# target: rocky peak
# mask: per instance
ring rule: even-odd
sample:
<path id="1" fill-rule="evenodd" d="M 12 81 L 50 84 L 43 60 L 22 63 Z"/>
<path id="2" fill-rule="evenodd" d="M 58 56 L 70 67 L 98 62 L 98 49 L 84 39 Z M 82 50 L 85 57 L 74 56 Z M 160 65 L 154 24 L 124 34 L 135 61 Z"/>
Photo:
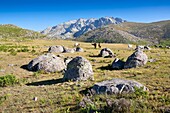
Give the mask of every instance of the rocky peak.
<path id="1" fill-rule="evenodd" d="M 76 38 L 89 31 L 92 30 L 103 27 L 103 26 L 111 24 L 119 24 L 123 22 L 124 22 L 126 21 L 120 18 L 106 17 L 102 17 L 98 19 L 93 18 L 87 19 L 81 18 L 77 20 L 73 20 L 66 22 L 63 23 L 52 27 L 50 27 L 42 31 L 41 33 L 50 36 L 48 37 L 57 38 L 64 38 L 62 39 L 69 38 Z"/>

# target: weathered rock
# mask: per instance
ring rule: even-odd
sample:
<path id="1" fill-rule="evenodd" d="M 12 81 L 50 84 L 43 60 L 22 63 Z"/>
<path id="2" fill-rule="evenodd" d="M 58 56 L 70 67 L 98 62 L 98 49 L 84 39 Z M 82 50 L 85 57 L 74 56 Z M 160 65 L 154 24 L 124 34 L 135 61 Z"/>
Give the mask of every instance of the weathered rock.
<path id="1" fill-rule="evenodd" d="M 84 52 L 83 48 L 79 47 L 76 47 L 75 50 L 77 52 Z"/>
<path id="2" fill-rule="evenodd" d="M 117 58 L 113 61 L 112 65 L 112 69 L 123 69 L 124 67 L 125 62 L 121 60 L 120 60 Z"/>
<path id="3" fill-rule="evenodd" d="M 66 80 L 82 80 L 93 79 L 93 72 L 91 63 L 86 59 L 82 57 L 78 56 L 79 57 L 74 58 L 68 63 L 66 72 L 65 73 L 63 79 Z"/>
<path id="4" fill-rule="evenodd" d="M 29 62 L 29 64 L 27 66 L 28 70 L 32 71 L 36 71 L 43 70 L 45 72 L 53 72 L 60 71 L 66 68 L 65 64 L 63 59 L 60 58 L 55 56 L 54 54 L 48 53 L 43 55 L 42 55 L 36 58 Z"/>
<path id="5" fill-rule="evenodd" d="M 83 108 L 87 107 L 87 105 L 93 105 L 94 103 L 90 98 L 86 97 L 85 96 L 79 104 L 79 106 Z"/>
<path id="6" fill-rule="evenodd" d="M 112 49 L 106 48 L 105 48 L 101 50 L 99 54 L 100 57 L 114 57 L 114 55 L 112 51 L 110 50 Z"/>
<path id="7" fill-rule="evenodd" d="M 91 90 L 94 92 L 96 93 L 94 94 L 116 94 L 127 93 L 131 93 L 135 91 L 135 87 L 140 88 L 144 87 L 143 88 L 144 92 L 147 88 L 145 86 L 138 82 L 130 80 L 126 80 L 117 78 L 113 78 L 115 79 L 108 80 L 101 82 L 97 83 L 93 86 Z"/>
<path id="8" fill-rule="evenodd" d="M 50 52 L 53 53 L 51 52 L 56 53 L 62 53 L 64 50 L 63 46 L 57 45 L 59 46 L 53 46 L 49 47 L 48 52 Z"/>
<path id="9" fill-rule="evenodd" d="M 64 47 L 64 49 L 63 53 L 74 53 L 76 51 L 72 48 L 70 48 Z"/>
<path id="10" fill-rule="evenodd" d="M 130 68 L 134 68 L 142 66 L 146 64 L 148 60 L 148 58 L 146 54 L 140 49 L 137 49 L 132 55 L 128 57 L 127 61 L 125 63 L 124 67 L 125 69 Z"/>

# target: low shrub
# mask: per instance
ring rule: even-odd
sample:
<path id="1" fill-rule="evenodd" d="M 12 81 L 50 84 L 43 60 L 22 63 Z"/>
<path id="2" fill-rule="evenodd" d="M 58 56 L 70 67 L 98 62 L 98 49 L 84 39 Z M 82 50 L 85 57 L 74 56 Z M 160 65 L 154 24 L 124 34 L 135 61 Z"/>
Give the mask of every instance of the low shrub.
<path id="1" fill-rule="evenodd" d="M 7 75 L 0 77 L 0 87 L 13 86 L 13 85 L 18 83 L 18 79 L 13 75 Z"/>

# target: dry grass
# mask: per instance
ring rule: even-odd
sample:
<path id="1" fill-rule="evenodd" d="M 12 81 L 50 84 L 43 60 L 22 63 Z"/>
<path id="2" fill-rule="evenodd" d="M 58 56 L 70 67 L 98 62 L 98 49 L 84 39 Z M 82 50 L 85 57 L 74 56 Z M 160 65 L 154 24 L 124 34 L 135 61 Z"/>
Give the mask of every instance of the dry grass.
<path id="1" fill-rule="evenodd" d="M 95 81 L 86 81 L 77 83 L 75 82 L 66 82 L 62 83 L 60 79 L 63 77 L 63 73 L 55 73 L 49 74 L 30 72 L 21 68 L 21 66 L 27 64 L 31 60 L 39 55 L 43 54 L 47 51 L 49 46 L 54 45 L 63 45 L 72 48 L 75 42 L 71 41 L 57 40 L 31 40 L 29 41 L 22 42 L 2 41 L 0 43 L 1 45 L 5 44 L 12 45 L 28 46 L 29 52 L 19 52 L 18 51 L 16 55 L 12 55 L 8 52 L 0 52 L 0 77 L 8 74 L 12 74 L 22 81 L 19 85 L 0 88 L 0 112 L 7 112 L 11 113 L 20 112 L 44 112 L 48 113 L 53 112 L 59 113 L 60 112 L 80 112 L 80 109 L 76 109 L 77 104 L 80 102 L 83 97 L 79 92 L 80 91 L 91 86 L 96 82 L 113 78 L 121 78 L 132 79 L 140 82 L 145 85 L 149 88 L 149 93 L 147 98 L 142 99 L 141 97 L 137 97 L 132 99 L 135 103 L 136 102 L 141 99 L 145 105 L 143 108 L 139 106 L 139 109 L 143 109 L 143 111 L 150 112 L 161 112 L 162 109 L 166 108 L 170 108 L 170 50 L 158 49 L 154 49 L 144 52 L 149 56 L 147 57 L 155 59 L 158 61 L 151 63 L 149 62 L 143 67 L 133 69 L 119 70 L 108 70 L 107 67 L 115 58 L 105 58 L 91 57 L 99 54 L 100 49 L 94 49 L 90 43 L 86 43 L 80 42 L 81 47 L 84 48 L 85 52 L 79 53 L 62 53 L 65 57 L 70 56 L 74 57 L 77 56 L 82 56 L 88 59 L 92 63 L 94 72 Z M 101 44 L 102 48 L 107 47 L 111 49 L 117 56 L 118 58 L 126 60 L 129 55 L 133 53 L 133 50 L 127 49 L 127 44 Z M 24 84 L 28 83 L 34 83 L 41 84 L 45 84 L 38 86 L 30 86 Z M 38 97 L 37 101 L 33 101 L 35 97 Z M 35 52 L 30 52 L 34 48 Z"/>

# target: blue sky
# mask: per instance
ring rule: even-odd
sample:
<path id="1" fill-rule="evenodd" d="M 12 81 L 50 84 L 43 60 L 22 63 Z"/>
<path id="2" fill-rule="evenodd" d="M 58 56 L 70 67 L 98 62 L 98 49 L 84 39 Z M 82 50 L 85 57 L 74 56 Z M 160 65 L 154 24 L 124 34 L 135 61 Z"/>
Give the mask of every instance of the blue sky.
<path id="1" fill-rule="evenodd" d="M 0 3 L 0 24 L 14 24 L 21 27 L 38 31 L 42 30 L 49 26 L 53 26 L 63 22 L 75 19 L 82 18 L 98 18 L 107 16 L 118 17 L 122 18 L 128 21 L 141 22 L 152 22 L 162 20 L 170 20 L 170 0 L 115 0 L 117 1 L 111 0 L 1 0 Z"/>

